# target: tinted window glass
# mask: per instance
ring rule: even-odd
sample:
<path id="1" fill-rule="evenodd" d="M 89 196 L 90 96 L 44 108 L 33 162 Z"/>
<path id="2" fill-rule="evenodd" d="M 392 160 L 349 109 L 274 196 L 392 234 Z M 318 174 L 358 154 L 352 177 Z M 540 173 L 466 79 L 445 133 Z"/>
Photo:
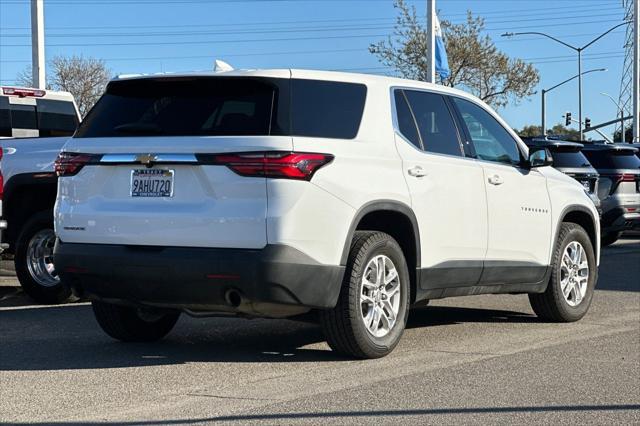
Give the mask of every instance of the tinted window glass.
<path id="1" fill-rule="evenodd" d="M 598 169 L 636 169 L 640 168 L 640 159 L 633 152 L 629 151 L 599 150 L 585 150 L 584 152 L 587 157 L 593 166 Z"/>
<path id="2" fill-rule="evenodd" d="M 397 89 L 394 94 L 395 98 L 396 111 L 396 115 L 398 127 L 401 134 L 414 145 L 418 148 L 422 149 L 414 119 L 406 101 L 403 91 Z"/>
<path id="3" fill-rule="evenodd" d="M 552 155 L 553 159 L 553 167 L 570 168 L 574 168 L 591 167 L 591 165 L 587 159 L 582 152 L 578 151 L 573 151 L 551 150 Z"/>
<path id="4" fill-rule="evenodd" d="M 517 143 L 505 128 L 491 115 L 482 108 L 473 103 L 459 98 L 453 97 L 455 103 L 459 110 L 471 136 L 478 158 L 484 160 L 516 165 L 521 162 L 521 158 Z"/>
<path id="5" fill-rule="evenodd" d="M 275 83 L 264 79 L 230 78 L 219 78 L 174 78 L 128 80 L 113 82 L 83 122 L 77 133 L 76 137 L 153 136 L 161 135 L 176 136 L 214 136 L 283 134 L 276 121 L 272 119 L 279 92 Z"/>
<path id="6" fill-rule="evenodd" d="M 11 117 L 9 109 L 10 105 L 7 97 L 0 96 L 0 136 L 10 137 L 12 136 L 11 121 Z"/>
<path id="7" fill-rule="evenodd" d="M 443 96 L 432 93 L 404 90 L 416 120 L 425 151 L 429 152 L 452 155 L 461 156 L 462 154 L 457 132 L 453 119 L 446 104 Z"/>
<path id="8" fill-rule="evenodd" d="M 366 86 L 360 84 L 294 79 L 291 83 L 291 104 L 292 134 L 298 136 L 349 139 L 355 138 L 359 128 L 364 108 L 366 95 Z"/>
<path id="9" fill-rule="evenodd" d="M 10 110 L 11 108 L 11 120 L 13 128 L 24 129 L 37 129 L 36 107 L 31 105 L 24 105 L 12 104 Z"/>
<path id="10" fill-rule="evenodd" d="M 73 103 L 69 102 L 43 99 L 37 101 L 38 129 L 39 127 L 41 137 L 68 136 L 73 134 L 78 124 L 78 121 Z"/>

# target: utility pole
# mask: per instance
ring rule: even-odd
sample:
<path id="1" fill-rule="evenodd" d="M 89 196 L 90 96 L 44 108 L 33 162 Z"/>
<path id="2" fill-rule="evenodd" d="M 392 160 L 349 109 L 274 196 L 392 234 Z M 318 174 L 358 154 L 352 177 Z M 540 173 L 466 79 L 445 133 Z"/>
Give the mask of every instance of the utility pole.
<path id="1" fill-rule="evenodd" d="M 46 89 L 45 72 L 44 39 L 44 9 L 43 0 L 31 0 L 31 29 L 32 51 L 32 71 L 33 87 L 40 89 Z"/>
<path id="2" fill-rule="evenodd" d="M 435 0 L 427 0 L 427 43 L 426 47 L 427 51 L 427 76 L 426 80 L 430 83 L 435 83 L 435 21 L 436 11 Z"/>
<path id="3" fill-rule="evenodd" d="M 640 143 L 640 45 L 640 0 L 634 0 L 634 15 L 633 28 L 634 42 L 633 77 L 633 141 L 636 143 Z M 624 133 L 624 125 L 622 130 Z"/>

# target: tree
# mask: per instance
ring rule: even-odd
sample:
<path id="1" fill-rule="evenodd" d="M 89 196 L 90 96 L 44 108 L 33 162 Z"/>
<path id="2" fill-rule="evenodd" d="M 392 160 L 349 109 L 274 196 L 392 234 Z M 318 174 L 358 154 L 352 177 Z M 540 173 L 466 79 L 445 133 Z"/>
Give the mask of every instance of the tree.
<path id="1" fill-rule="evenodd" d="M 46 84 L 47 89 L 67 91 L 72 94 L 82 116 L 88 112 L 102 94 L 106 85 L 110 79 L 111 73 L 103 60 L 87 57 L 73 55 L 69 57 L 59 56 L 54 57 L 49 64 L 49 77 Z M 32 86 L 32 75 L 29 67 L 18 74 L 16 82 L 21 85 L 28 87 Z"/>
<path id="2" fill-rule="evenodd" d="M 460 87 L 467 90 L 494 107 L 503 107 L 512 102 L 516 104 L 524 97 L 529 96 L 539 81 L 538 71 L 531 65 L 519 59 L 513 59 L 498 50 L 490 37 L 482 34 L 484 30 L 484 18 L 474 17 L 469 10 L 466 23 L 454 24 L 444 19 L 441 24 L 451 72 L 450 76 L 440 82 L 451 87 Z M 382 41 L 370 45 L 369 49 L 384 65 L 392 67 L 404 78 L 426 80 L 427 72 L 426 52 L 427 41 L 426 28 L 418 21 L 415 6 L 408 6 L 404 0 L 395 0 L 394 6 L 399 11 L 393 35 Z"/>
<path id="3" fill-rule="evenodd" d="M 633 129 L 631 126 L 627 126 L 625 130 L 625 140 L 627 143 L 633 140 Z M 613 141 L 616 142 L 620 142 L 622 141 L 621 136 L 621 132 L 620 130 L 616 130 L 613 135 Z"/>
<path id="4" fill-rule="evenodd" d="M 579 131 L 574 129 L 568 128 L 561 124 L 556 124 L 551 128 L 546 130 L 549 136 L 560 136 L 564 138 L 562 139 L 576 141 L 580 140 L 579 137 Z M 534 137 L 542 135 L 542 130 L 541 126 L 537 125 L 527 125 L 522 128 L 522 130 L 516 130 L 520 137 Z"/>

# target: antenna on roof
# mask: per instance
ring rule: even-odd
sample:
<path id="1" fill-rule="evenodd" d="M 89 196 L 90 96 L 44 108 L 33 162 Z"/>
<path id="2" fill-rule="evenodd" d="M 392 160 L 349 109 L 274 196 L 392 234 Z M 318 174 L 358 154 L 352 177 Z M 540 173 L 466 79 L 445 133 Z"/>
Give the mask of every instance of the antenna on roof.
<path id="1" fill-rule="evenodd" d="M 233 71 L 234 69 L 232 66 L 225 62 L 221 60 L 216 59 L 214 63 L 214 71 L 217 72 Z"/>

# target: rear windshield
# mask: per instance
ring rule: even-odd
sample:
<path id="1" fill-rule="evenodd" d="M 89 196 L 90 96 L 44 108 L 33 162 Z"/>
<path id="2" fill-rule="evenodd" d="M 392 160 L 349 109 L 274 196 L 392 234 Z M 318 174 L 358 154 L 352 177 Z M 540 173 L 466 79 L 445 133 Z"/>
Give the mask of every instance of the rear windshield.
<path id="1" fill-rule="evenodd" d="M 581 151 L 573 150 L 556 150 L 552 149 L 551 151 L 553 158 L 553 163 L 554 167 L 571 168 L 578 168 L 591 167 L 591 164 L 585 156 Z"/>
<path id="2" fill-rule="evenodd" d="M 14 129 L 27 130 L 32 130 L 40 137 L 69 136 L 74 133 L 78 124 L 78 120 L 73 102 L 47 99 L 36 99 L 36 105 L 13 104 L 9 102 L 9 98 L 4 96 L 0 98 L 0 136 L 10 137 L 15 136 Z"/>
<path id="3" fill-rule="evenodd" d="M 640 169 L 640 159 L 630 150 L 621 151 L 611 150 L 588 150 L 583 151 L 593 166 L 598 169 Z"/>
<path id="4" fill-rule="evenodd" d="M 124 80 L 110 83 L 105 93 L 90 112 L 77 132 L 75 137 L 162 136 L 226 136 L 291 135 L 350 139 L 356 136 L 363 112 L 367 86 L 356 84 L 295 79 L 218 77 L 210 78 L 180 78 Z"/>

